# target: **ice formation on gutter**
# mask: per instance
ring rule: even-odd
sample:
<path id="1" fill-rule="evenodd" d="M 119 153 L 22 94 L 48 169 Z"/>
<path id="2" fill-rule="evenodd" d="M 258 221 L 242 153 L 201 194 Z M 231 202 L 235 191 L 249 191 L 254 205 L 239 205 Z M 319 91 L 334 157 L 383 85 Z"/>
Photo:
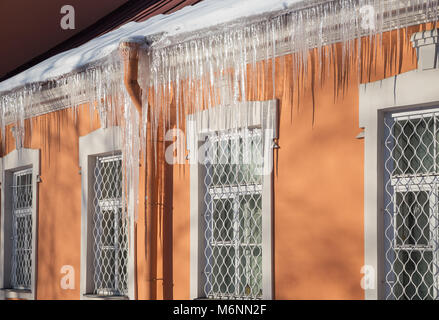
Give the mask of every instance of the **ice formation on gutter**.
<path id="1" fill-rule="evenodd" d="M 0 83 L 0 94 L 16 89 L 30 83 L 43 82 L 56 79 L 83 69 L 89 65 L 96 65 L 108 56 L 117 50 L 121 39 L 129 37 L 146 36 L 163 34 L 176 35 L 185 32 L 190 32 L 229 22 L 234 20 L 272 12 L 276 12 L 305 1 L 303 0 L 205 0 L 193 6 L 187 6 L 177 12 L 167 15 L 157 15 L 141 23 L 130 22 L 108 33 L 98 37 L 78 47 L 56 55 L 17 75 Z M 307 0 L 305 2 L 315 2 Z"/>
<path id="2" fill-rule="evenodd" d="M 294 53 L 293 78 L 299 80 L 299 73 L 308 77 L 308 53 L 311 48 L 317 48 L 319 67 L 330 53 L 324 47 L 329 44 L 341 43 L 343 64 L 359 52 L 360 38 L 368 35 L 371 41 L 386 31 L 437 20 L 439 0 L 343 0 L 281 1 L 277 0 L 239 1 L 206 0 L 195 6 L 189 7 L 169 16 L 157 16 L 143 23 L 130 23 L 79 48 L 70 56 L 68 52 L 50 59 L 26 72 L 0 84 L 0 91 L 8 91 L 0 96 L 0 120 L 2 140 L 4 145 L 6 124 L 15 124 L 17 137 L 24 137 L 24 119 L 68 107 L 76 114 L 79 104 L 90 103 L 90 113 L 98 111 L 103 125 L 120 124 L 123 133 L 124 183 L 124 199 L 137 199 L 139 153 L 145 146 L 146 114 L 150 116 L 152 135 L 157 138 L 157 131 L 169 128 L 173 118 L 177 127 L 183 127 L 186 115 L 217 106 L 222 106 L 252 99 L 246 88 L 261 86 L 275 92 L 276 85 L 275 80 L 276 66 L 273 57 Z M 123 86 L 121 62 L 116 50 L 121 39 L 130 36 L 144 36 L 149 46 L 143 53 L 139 73 L 144 95 L 144 106 L 143 119 L 139 118 Z M 364 8 L 369 12 L 373 11 L 373 25 L 364 24 Z M 229 107 L 231 126 L 237 121 L 233 109 Z M 42 102 L 55 98 L 49 107 Z M 265 74 L 264 80 L 256 76 L 261 71 Z M 273 73 L 269 82 L 268 72 Z M 159 123 L 161 112 L 163 122 Z"/>
<path id="3" fill-rule="evenodd" d="M 182 127 L 188 114 L 202 115 L 200 111 L 217 106 L 233 105 L 241 101 L 255 100 L 254 88 L 263 88 L 275 95 L 276 89 L 276 57 L 293 54 L 293 69 L 286 72 L 293 73 L 293 81 L 304 83 L 311 73 L 309 60 L 311 48 L 317 50 L 317 70 L 322 70 L 324 60 L 338 63 L 328 48 L 328 44 L 341 43 L 341 74 L 345 73 L 347 66 L 356 58 L 361 59 L 361 37 L 369 37 L 369 44 L 376 40 L 382 41 L 382 32 L 403 28 L 426 22 L 436 21 L 439 13 L 439 0 L 339 0 L 337 1 L 314 1 L 302 2 L 302 8 L 293 8 L 263 14 L 195 31 L 174 35 L 165 34 L 150 45 L 143 62 L 144 66 L 140 72 L 144 77 L 143 81 L 145 109 L 149 111 L 152 126 L 153 136 L 157 137 L 157 130 L 166 130 L 172 126 L 171 119 L 175 119 L 176 128 Z M 226 127 L 237 128 L 238 123 L 242 123 L 232 108 L 228 108 L 226 118 L 230 123 Z M 278 67 L 281 75 L 285 66 L 281 58 Z M 159 123 L 160 114 L 164 115 L 163 122 Z M 249 88 L 253 88 L 253 92 L 248 92 Z M 262 72 L 263 78 L 259 77 Z"/>

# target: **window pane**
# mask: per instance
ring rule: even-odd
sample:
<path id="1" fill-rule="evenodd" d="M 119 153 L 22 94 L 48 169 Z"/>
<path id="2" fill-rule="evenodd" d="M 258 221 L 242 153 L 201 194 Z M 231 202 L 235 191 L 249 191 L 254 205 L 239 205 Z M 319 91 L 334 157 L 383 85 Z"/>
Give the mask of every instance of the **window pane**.
<path id="1" fill-rule="evenodd" d="M 233 184 L 233 177 L 229 176 L 230 172 L 231 156 L 231 144 L 229 140 L 225 139 L 215 139 L 212 143 L 211 147 L 213 148 L 214 159 L 213 160 L 213 185 Z"/>
<path id="2" fill-rule="evenodd" d="M 98 256 L 99 262 L 96 266 L 95 274 L 96 280 L 100 285 L 96 289 L 96 293 L 100 295 L 111 295 L 116 293 L 115 276 L 115 249 L 109 249 L 104 247 L 98 250 Z"/>
<path id="3" fill-rule="evenodd" d="M 212 273 L 210 281 L 212 285 L 212 293 L 227 295 L 225 296 L 235 295 L 235 251 L 234 247 L 230 246 L 214 246 L 212 258 L 214 263 L 213 264 Z"/>
<path id="4" fill-rule="evenodd" d="M 263 162 L 261 136 L 261 129 L 233 131 L 207 138 L 208 146 L 207 154 L 211 162 L 206 167 L 206 174 L 204 181 L 207 193 L 204 198 L 206 209 L 204 216 L 206 223 L 205 237 L 207 246 L 204 252 L 207 261 L 204 271 L 206 275 L 206 296 L 213 298 L 261 298 L 262 294 L 262 198 L 261 193 L 262 187 L 261 166 Z"/>
<path id="5" fill-rule="evenodd" d="M 30 173 L 25 174 L 17 173 L 15 177 L 14 194 L 14 209 L 19 209 L 28 208 L 32 207 L 32 174 Z"/>
<path id="6" fill-rule="evenodd" d="M 122 206 L 122 157 L 118 154 L 117 156 L 97 157 L 94 171 L 95 175 L 94 192 L 95 190 L 94 209 L 94 225 L 93 234 L 95 243 L 94 250 L 95 255 L 94 259 L 94 293 L 101 295 L 126 295 L 127 289 L 128 240 L 127 219 Z"/>
<path id="7" fill-rule="evenodd" d="M 393 134 L 395 138 L 395 146 L 393 150 L 394 169 L 393 171 L 393 175 L 424 173 L 434 172 L 434 121 L 433 117 L 422 117 L 406 120 L 397 120 L 393 127 Z"/>
<path id="8" fill-rule="evenodd" d="M 258 184 L 262 183 L 263 156 L 262 151 L 262 141 L 261 132 L 257 130 L 248 131 L 244 129 L 235 135 L 231 134 L 222 136 L 216 136 L 209 138 L 209 147 L 208 152 L 209 158 L 212 164 L 212 186 L 250 184 Z"/>
<path id="9" fill-rule="evenodd" d="M 244 296 L 256 298 L 262 297 L 262 250 L 260 246 L 241 246 L 239 251 L 240 261 L 239 271 L 240 275 L 240 294 Z"/>
<path id="10" fill-rule="evenodd" d="M 250 195 L 245 195 L 240 197 L 240 209 L 239 213 L 240 225 L 240 241 L 243 243 L 249 243 L 258 244 L 262 243 L 262 202 L 262 198 L 261 194 L 254 194 Z"/>
<path id="11" fill-rule="evenodd" d="M 433 274 L 431 269 L 432 265 L 432 257 L 433 255 L 431 251 L 408 251 L 402 250 L 397 252 L 396 259 L 394 265 L 395 274 L 398 280 L 393 289 L 395 297 L 398 299 L 416 300 L 421 299 L 432 299 L 433 295 Z"/>
<path id="12" fill-rule="evenodd" d="M 424 191 L 415 192 L 412 191 L 408 192 L 396 192 L 396 211 L 397 209 L 396 218 L 396 245 L 428 245 L 430 236 L 429 219 L 430 212 L 429 193 Z"/>
<path id="13" fill-rule="evenodd" d="M 100 199 L 111 199 L 120 198 L 122 195 L 122 164 L 121 159 L 117 161 L 105 161 L 101 162 L 100 172 L 100 176 L 102 180 L 100 187 L 101 193 Z"/>
<path id="14" fill-rule="evenodd" d="M 12 256 L 11 283 L 12 287 L 18 289 L 30 289 L 31 285 L 32 255 L 32 169 L 27 169 L 13 173 L 12 198 L 13 217 L 12 220 L 13 225 L 12 227 L 13 233 Z"/>
<path id="15" fill-rule="evenodd" d="M 255 134 L 249 139 L 250 145 L 249 144 L 251 158 L 248 167 L 249 177 L 249 181 L 256 184 L 262 184 L 263 155 L 262 137 L 260 132 Z"/>
<path id="16" fill-rule="evenodd" d="M 218 199 L 214 201 L 213 224 L 213 237 L 214 241 L 229 241 L 229 242 L 233 240 L 233 218 L 234 214 L 233 209 L 233 199 Z"/>
<path id="17" fill-rule="evenodd" d="M 26 215 L 20 216 L 16 218 L 16 226 L 15 251 L 13 254 L 14 256 L 15 268 L 15 281 L 13 281 L 13 288 L 30 288 L 31 274 L 31 244 L 32 226 L 31 215 Z"/>
<path id="18" fill-rule="evenodd" d="M 112 210 L 103 210 L 102 212 L 101 210 L 99 221 L 100 219 L 100 226 L 101 226 L 99 235 L 97 235 L 101 238 L 97 241 L 100 243 L 101 247 L 106 247 L 110 246 L 113 247 L 115 243 L 115 230 L 114 225 L 115 227 L 114 218 L 114 211 Z"/>
<path id="19" fill-rule="evenodd" d="M 253 194 L 251 195 L 245 195 L 240 197 L 240 209 L 239 213 L 240 221 L 240 262 L 239 270 L 240 278 L 240 294 L 249 297 L 261 297 L 262 293 L 262 252 L 260 244 L 262 243 L 262 216 L 261 212 L 262 206 L 262 198 L 260 194 Z"/>

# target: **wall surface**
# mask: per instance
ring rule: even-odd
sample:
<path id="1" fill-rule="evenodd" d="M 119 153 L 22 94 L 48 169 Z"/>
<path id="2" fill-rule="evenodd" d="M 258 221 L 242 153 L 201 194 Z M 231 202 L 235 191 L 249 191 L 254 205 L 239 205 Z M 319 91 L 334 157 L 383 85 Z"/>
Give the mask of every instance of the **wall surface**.
<path id="1" fill-rule="evenodd" d="M 363 299 L 363 294 L 360 285 L 360 269 L 363 263 L 363 141 L 355 138 L 361 130 L 358 126 L 358 90 L 356 85 L 349 86 L 343 97 L 334 100 L 334 86 L 332 81 L 327 81 L 315 91 L 314 124 L 312 91 L 302 92 L 299 106 L 297 93 L 292 97 L 282 90 L 277 90 L 276 95 L 280 106 L 279 149 L 275 154 L 274 201 L 274 265 L 275 279 L 274 283 L 276 299 Z M 189 169 L 187 166 L 174 174 L 174 298 L 189 299 Z M 279 69 L 276 81 L 283 81 L 284 74 Z M 289 59 L 287 59 L 285 69 L 291 68 Z M 267 93 L 261 100 L 268 99 L 272 95 Z"/>
<path id="2" fill-rule="evenodd" d="M 326 48 L 328 55 L 320 69 L 316 52 L 310 51 L 308 79 L 302 77 L 303 73 L 295 69 L 292 55 L 276 59 L 276 97 L 280 104 L 279 150 L 275 153 L 274 204 L 274 286 L 276 299 L 364 299 L 364 293 L 360 285 L 362 275 L 360 271 L 364 263 L 364 226 L 363 222 L 364 172 L 364 140 L 355 138 L 362 131 L 358 124 L 358 83 L 387 78 L 416 68 L 416 56 L 409 40 L 412 33 L 432 28 L 432 25 L 411 27 L 406 30 L 385 33 L 382 39 L 362 39 L 361 64 L 356 53 L 347 55 L 346 68 L 342 69 L 343 50 L 340 44 Z M 189 227 L 190 215 L 189 198 L 189 168 L 186 164 L 183 168 L 174 169 L 173 214 L 173 233 L 174 299 L 189 299 L 190 250 Z M 268 80 L 256 88 L 249 86 L 253 101 L 272 99 L 271 80 L 271 61 L 267 70 L 260 68 L 257 77 Z M 321 82 L 321 74 L 325 76 Z"/>
<path id="3" fill-rule="evenodd" d="M 384 54 L 374 55 L 368 39 L 363 39 L 362 68 L 358 68 L 358 59 L 351 56 L 347 71 L 340 70 L 341 45 L 331 46 L 328 51 L 332 60 L 325 63 L 330 68 L 320 69 L 315 52 L 310 53 L 308 77 L 300 84 L 293 76 L 295 72 L 292 55 L 276 59 L 276 90 L 273 96 L 280 101 L 280 149 L 275 153 L 274 202 L 274 286 L 276 299 L 360 299 L 364 297 L 360 284 L 364 253 L 363 208 L 363 140 L 355 138 L 361 131 L 358 126 L 358 82 L 374 81 L 416 68 L 416 58 L 404 31 L 385 34 L 383 42 Z M 37 299 L 79 299 L 81 202 L 81 184 L 78 162 L 78 138 L 100 127 L 97 117 L 90 119 L 87 107 L 82 106 L 77 121 L 70 110 L 59 111 L 33 119 L 31 133 L 29 120 L 25 147 L 41 149 L 41 180 L 39 188 Z M 163 196 L 165 207 L 157 222 L 157 257 L 156 290 L 154 294 L 157 299 L 189 299 L 189 215 L 189 165 L 173 166 L 167 178 L 167 190 Z M 145 230 L 146 225 L 144 163 L 140 166 L 139 215 L 137 224 L 136 261 L 137 297 L 144 300 L 150 279 L 146 273 Z M 250 100 L 267 100 L 273 98 L 271 74 L 271 62 L 266 69 L 262 67 L 257 76 L 267 81 L 255 87 L 249 84 Z M 61 276 L 60 270 L 63 265 L 72 265 L 76 271 L 75 290 L 62 290 L 60 284 Z M 5 154 L 15 148 L 9 129 L 6 138 Z M 408 28 L 409 34 L 419 31 L 421 27 Z M 323 72 L 326 76 L 322 82 L 319 77 Z"/>
<path id="4" fill-rule="evenodd" d="M 38 216 L 37 287 L 37 299 L 79 299 L 80 263 L 81 197 L 81 180 L 78 155 L 79 136 L 85 135 L 98 128 L 97 118 L 90 122 L 88 108 L 84 106 L 81 112 L 81 116 L 75 122 L 73 114 L 70 110 L 59 111 L 32 119 L 32 130 L 30 130 L 30 122 L 26 121 L 26 129 L 25 148 L 41 149 L 40 160 L 41 182 L 37 184 L 39 189 Z M 75 290 L 61 290 L 61 268 L 65 265 L 72 265 L 75 271 Z M 15 145 L 9 130 L 7 130 L 6 145 L 6 151 L 14 149 Z"/>

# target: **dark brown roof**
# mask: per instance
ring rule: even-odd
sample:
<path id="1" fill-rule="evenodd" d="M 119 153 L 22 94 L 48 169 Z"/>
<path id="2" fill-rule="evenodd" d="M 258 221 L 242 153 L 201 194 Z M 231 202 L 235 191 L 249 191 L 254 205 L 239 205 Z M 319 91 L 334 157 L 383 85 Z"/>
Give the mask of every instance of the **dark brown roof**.
<path id="1" fill-rule="evenodd" d="M 111 13 L 100 19 L 95 23 L 63 42 L 50 49 L 42 54 L 37 56 L 0 78 L 0 82 L 5 80 L 55 55 L 65 51 L 79 46 L 89 41 L 94 38 L 106 33 L 117 28 L 126 23 L 133 21 L 140 22 L 159 14 L 168 14 L 176 11 L 186 6 L 195 4 L 203 0 L 130 0 Z"/>

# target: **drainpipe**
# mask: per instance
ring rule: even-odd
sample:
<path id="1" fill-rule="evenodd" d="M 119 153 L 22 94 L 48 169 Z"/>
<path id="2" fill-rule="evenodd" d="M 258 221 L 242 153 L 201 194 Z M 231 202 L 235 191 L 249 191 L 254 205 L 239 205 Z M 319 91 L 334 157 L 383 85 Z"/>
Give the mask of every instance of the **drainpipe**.
<path id="1" fill-rule="evenodd" d="M 146 200 L 146 220 L 145 224 L 146 242 L 146 272 L 147 276 L 146 299 L 151 300 L 156 298 L 156 257 L 157 243 L 156 230 L 157 226 L 156 207 L 157 184 L 154 183 L 155 175 L 153 146 L 151 134 L 150 119 L 148 119 L 148 125 L 146 135 L 146 170 L 145 175 L 147 197 Z M 139 113 L 140 119 L 142 115 L 141 89 L 138 83 L 138 62 L 140 43 L 131 41 L 122 41 L 119 47 L 119 51 L 123 60 L 124 68 L 124 82 L 126 89 L 130 96 L 134 105 Z"/>
<path id="2" fill-rule="evenodd" d="M 124 68 L 124 84 L 126 89 L 130 96 L 133 103 L 138 111 L 140 116 L 142 115 L 141 93 L 141 89 L 138 83 L 138 60 L 140 44 L 136 42 L 127 41 L 120 42 L 119 51 L 123 60 Z"/>

